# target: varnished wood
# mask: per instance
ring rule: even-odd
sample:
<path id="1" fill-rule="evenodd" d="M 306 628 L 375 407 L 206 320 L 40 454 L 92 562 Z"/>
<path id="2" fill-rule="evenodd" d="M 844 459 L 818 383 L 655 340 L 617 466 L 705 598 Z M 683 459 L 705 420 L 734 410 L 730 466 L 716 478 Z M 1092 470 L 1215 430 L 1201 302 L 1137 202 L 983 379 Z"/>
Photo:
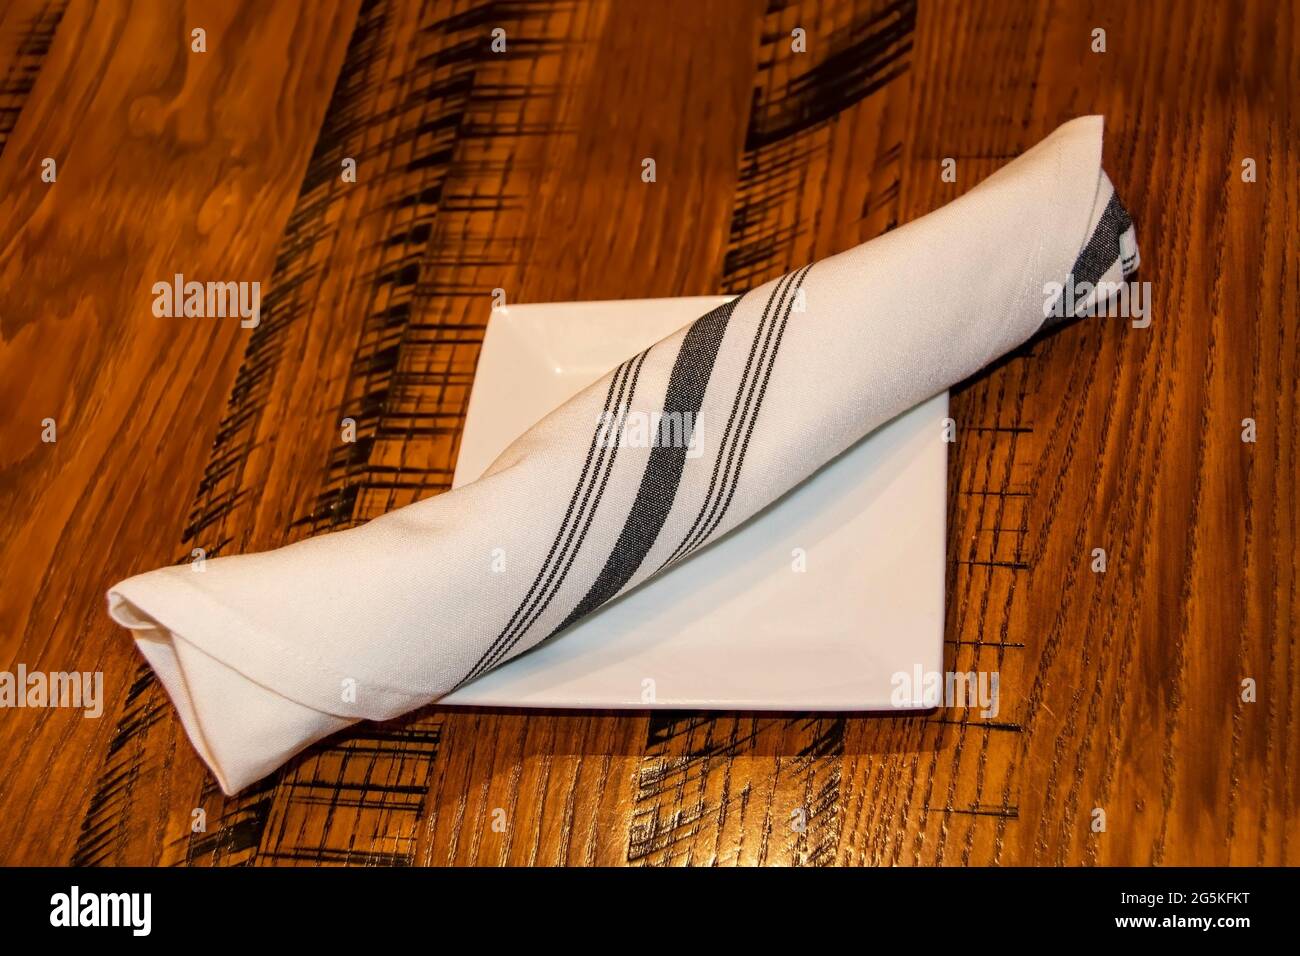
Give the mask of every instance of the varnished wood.
<path id="1" fill-rule="evenodd" d="M 0 575 L 0 667 L 104 670 L 110 706 L 98 722 L 61 711 L 0 711 L 0 861 L 209 864 L 626 864 L 1295 863 L 1300 835 L 1295 476 L 1300 367 L 1296 233 L 1300 13 L 1294 4 L 809 2 L 615 3 L 544 0 L 503 10 L 467 0 L 259 5 L 24 3 L 0 19 L 0 76 L 36 76 L 0 92 L 21 107 L 0 155 Z M 1030 345 L 955 390 L 949 501 L 947 666 L 1001 673 L 1001 713 L 991 721 L 961 709 L 916 716 L 544 713 L 432 708 L 332 739 L 235 799 L 222 797 L 191 750 L 162 692 L 103 613 L 102 591 L 118 577 L 189 556 L 270 548 L 447 490 L 492 289 L 518 301 L 677 295 L 741 289 L 867 239 L 950 201 L 1070 116 L 1107 114 L 1106 166 L 1137 223 L 1154 322 L 1145 330 L 1114 319 L 1080 323 Z M 176 271 L 262 279 L 267 296 L 260 328 L 152 318 L 145 280 Z M 182 39 L 196 17 L 209 21 L 209 52 L 197 63 Z M 39 161 L 61 155 L 58 184 L 40 183 Z M 59 420 L 59 442 L 41 444 L 39 421 Z M 489 50 L 492 27 L 507 30 L 509 55 Z M 357 444 L 338 441 L 343 417 L 357 421 Z M 358 160 L 357 183 L 338 178 L 344 156 Z M 657 183 L 640 181 L 641 158 L 656 158 Z M 1240 180 L 1242 158 L 1257 160 L 1258 182 Z M 1258 442 L 1240 441 L 1245 417 L 1258 421 Z M 808 31 L 807 53 L 790 50 L 795 27 Z M 957 160 L 957 183 L 940 179 L 942 159 Z M 1240 700 L 1245 677 L 1258 682 L 1258 702 Z M 1090 51 L 1095 27 L 1107 30 L 1107 52 Z M 1104 575 L 1089 568 L 1096 547 L 1109 556 Z"/>
<path id="2" fill-rule="evenodd" d="M 44 862 L 69 859 L 139 661 L 104 617 L 104 586 L 121 575 L 174 559 L 186 508 L 239 362 L 239 324 L 157 319 L 152 313 L 151 283 L 175 273 L 266 281 L 357 12 L 355 2 L 321 3 L 310 16 L 298 5 L 73 2 L 66 10 L 0 161 L 0 400 L 3 404 L 3 529 L 0 541 L 0 658 L 6 669 L 102 670 L 112 703 L 99 721 L 58 710 L 8 710 L 0 720 L 0 746 L 4 759 L 0 844 L 7 858 Z M 150 809 L 126 822 L 144 843 L 155 841 L 173 793 L 147 786 Z M 207 53 L 191 53 L 191 24 L 207 29 Z M 41 422 L 50 417 L 57 423 L 57 442 L 41 442 Z M 44 157 L 57 160 L 57 182 L 41 182 Z"/>

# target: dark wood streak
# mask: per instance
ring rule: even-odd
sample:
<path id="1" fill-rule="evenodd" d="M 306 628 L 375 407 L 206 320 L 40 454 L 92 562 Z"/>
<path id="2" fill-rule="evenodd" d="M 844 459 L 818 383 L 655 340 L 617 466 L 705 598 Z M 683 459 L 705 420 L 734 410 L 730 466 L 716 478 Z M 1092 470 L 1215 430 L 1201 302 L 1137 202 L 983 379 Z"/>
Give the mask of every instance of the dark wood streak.
<path id="1" fill-rule="evenodd" d="M 448 230 L 495 219 L 521 200 L 504 192 L 505 183 L 491 161 L 465 160 L 466 145 L 476 142 L 508 151 L 510 138 L 527 134 L 518 128 L 481 122 L 486 107 L 527 111 L 530 101 L 549 99 L 554 92 L 507 85 L 489 74 L 490 67 L 504 63 L 526 74 L 533 59 L 557 53 L 564 41 L 526 35 L 564 5 L 484 3 L 420 26 L 416 67 L 401 111 L 399 131 L 384 141 L 382 154 L 375 157 L 400 193 L 374 213 L 386 217 L 382 262 L 368 279 L 371 285 L 364 308 L 366 317 L 338 415 L 355 420 L 358 439 L 331 452 L 325 484 L 310 513 L 293 521 L 314 533 L 359 524 L 404 504 L 450 488 L 458 439 L 486 317 L 467 322 L 454 316 L 448 298 L 479 302 L 490 299 L 491 287 L 463 287 L 453 270 L 471 265 L 501 268 L 518 256 L 518 237 L 487 239 L 479 250 L 456 249 L 448 260 L 438 242 Z M 483 25 L 505 28 L 511 41 L 504 56 L 490 52 Z M 406 451 L 417 444 L 433 444 L 438 453 L 434 462 L 418 467 L 409 462 Z"/>
<path id="2" fill-rule="evenodd" d="M 9 4 L 0 16 L 0 153 L 2 153 L 31 90 L 67 5 L 67 0 L 23 0 Z"/>

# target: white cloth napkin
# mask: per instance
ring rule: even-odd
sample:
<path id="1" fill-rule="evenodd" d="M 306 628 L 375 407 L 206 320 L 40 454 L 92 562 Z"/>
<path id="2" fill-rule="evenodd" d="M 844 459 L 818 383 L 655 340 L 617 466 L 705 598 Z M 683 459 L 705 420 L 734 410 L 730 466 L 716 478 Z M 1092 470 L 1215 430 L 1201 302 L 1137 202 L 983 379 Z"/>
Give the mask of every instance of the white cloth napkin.
<path id="1" fill-rule="evenodd" d="M 886 235 L 761 286 L 631 358 L 521 436 L 478 481 L 350 529 L 265 552 L 165 568 L 123 580 L 108 592 L 109 614 L 128 629 L 170 695 L 192 742 L 228 794 L 241 790 L 320 738 L 362 719 L 387 719 L 422 706 L 520 653 L 734 528 L 885 421 L 975 372 L 1052 323 L 1052 284 L 1118 282 L 1137 266 L 1133 227 L 1100 167 L 1103 120 L 1093 115 L 1067 123 L 1030 151 L 948 206 Z M 660 440 L 646 441 L 645 423 L 657 421 Z"/>

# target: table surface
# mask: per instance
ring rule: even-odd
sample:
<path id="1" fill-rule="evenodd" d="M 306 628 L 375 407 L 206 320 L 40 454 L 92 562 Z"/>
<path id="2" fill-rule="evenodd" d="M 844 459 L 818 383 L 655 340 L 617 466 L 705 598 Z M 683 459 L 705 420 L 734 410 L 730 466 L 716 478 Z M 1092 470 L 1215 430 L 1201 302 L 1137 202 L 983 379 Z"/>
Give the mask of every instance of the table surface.
<path id="1" fill-rule="evenodd" d="M 642 3 L 373 0 L 170 2 L 10 0 L 0 17 L 0 669 L 103 671 L 104 715 L 38 707 L 0 711 L 0 862 L 105 864 L 1268 864 L 1300 862 L 1300 661 L 1297 657 L 1300 123 L 1300 5 L 1288 3 L 745 0 Z M 949 202 L 1071 116 L 1106 114 L 1105 165 L 1137 223 L 1152 324 L 1089 320 L 1035 342 L 955 389 L 948 522 L 947 666 L 1000 672 L 1001 712 L 994 720 L 960 708 L 904 716 L 482 711 L 432 708 L 335 738 L 234 799 L 220 795 L 127 636 L 103 612 L 109 583 L 192 555 L 255 551 L 358 522 L 448 488 L 492 289 L 518 302 L 732 293 L 869 238 Z M 262 324 L 153 317 L 151 283 L 176 274 L 259 279 L 265 288 Z M 338 441 L 343 417 L 355 419 L 359 441 Z M 357 160 L 357 182 L 341 181 L 343 159 Z M 191 50 L 192 28 L 206 30 L 206 52 Z M 656 159 L 656 182 L 641 181 L 644 157 Z M 56 159 L 57 181 L 41 181 L 44 158 Z"/>

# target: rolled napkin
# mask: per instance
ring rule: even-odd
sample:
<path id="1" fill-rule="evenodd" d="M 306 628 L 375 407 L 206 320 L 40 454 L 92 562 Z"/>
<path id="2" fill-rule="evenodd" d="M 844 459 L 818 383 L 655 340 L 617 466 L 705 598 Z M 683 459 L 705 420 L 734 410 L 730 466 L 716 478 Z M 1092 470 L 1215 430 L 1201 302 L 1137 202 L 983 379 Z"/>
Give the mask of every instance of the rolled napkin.
<path id="1" fill-rule="evenodd" d="M 525 432 L 475 483 L 387 514 L 357 528 L 309 539 L 277 550 L 170 567 L 126 579 L 108 591 L 109 612 L 134 638 L 169 694 L 196 749 L 229 794 L 266 775 L 310 744 L 361 719 L 384 720 L 427 704 L 537 644 L 732 530 L 881 424 L 968 376 L 1064 315 L 1083 314 L 1101 283 L 1118 283 L 1138 265 L 1133 227 L 1101 168 L 1102 118 L 1075 119 L 950 205 L 890 233 L 753 289 L 628 360 Z"/>

